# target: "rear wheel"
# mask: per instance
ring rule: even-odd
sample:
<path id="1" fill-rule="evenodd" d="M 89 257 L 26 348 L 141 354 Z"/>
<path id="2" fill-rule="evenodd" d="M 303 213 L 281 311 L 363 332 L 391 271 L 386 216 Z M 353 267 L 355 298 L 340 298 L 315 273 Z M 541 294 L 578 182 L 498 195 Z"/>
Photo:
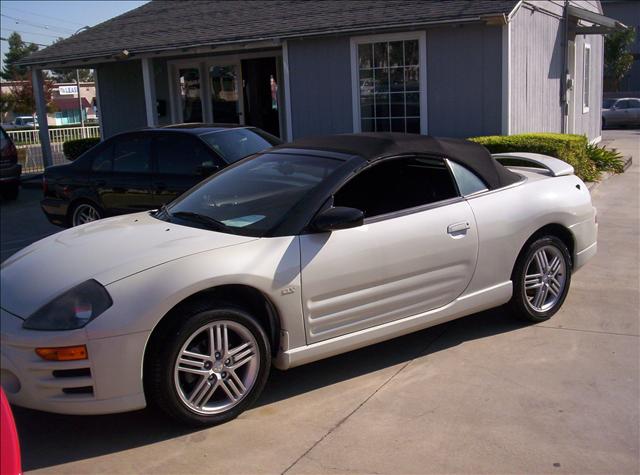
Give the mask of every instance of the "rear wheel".
<path id="1" fill-rule="evenodd" d="M 197 305 L 192 305 L 182 310 L 182 318 L 180 323 L 156 339 L 148 357 L 147 385 L 149 401 L 180 422 L 194 426 L 215 425 L 229 421 L 250 407 L 259 396 L 266 382 L 270 369 L 270 345 L 264 330 L 251 316 L 243 310 L 235 307 L 213 308 Z"/>
<path id="2" fill-rule="evenodd" d="M 557 312 L 564 302 L 569 289 L 571 278 L 571 257 L 566 245 L 558 238 L 554 236 L 543 236 L 530 243 L 525 252 L 521 254 L 516 265 L 512 278 L 514 289 L 510 305 L 517 315 L 526 320 L 537 322 L 545 321 Z"/>
<path id="3" fill-rule="evenodd" d="M 103 213 L 98 206 L 88 202 L 80 202 L 74 206 L 71 215 L 71 225 L 76 226 L 84 224 L 101 219 L 104 217 Z"/>

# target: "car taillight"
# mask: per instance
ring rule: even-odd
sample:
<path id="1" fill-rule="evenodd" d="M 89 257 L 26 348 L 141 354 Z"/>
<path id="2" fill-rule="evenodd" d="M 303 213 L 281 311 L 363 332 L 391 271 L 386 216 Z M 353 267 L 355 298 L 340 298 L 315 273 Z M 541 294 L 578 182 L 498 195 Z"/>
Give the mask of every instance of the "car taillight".
<path id="1" fill-rule="evenodd" d="M 42 180 L 43 194 L 46 195 L 48 191 L 48 187 L 47 180 L 45 175 L 44 174 Z"/>

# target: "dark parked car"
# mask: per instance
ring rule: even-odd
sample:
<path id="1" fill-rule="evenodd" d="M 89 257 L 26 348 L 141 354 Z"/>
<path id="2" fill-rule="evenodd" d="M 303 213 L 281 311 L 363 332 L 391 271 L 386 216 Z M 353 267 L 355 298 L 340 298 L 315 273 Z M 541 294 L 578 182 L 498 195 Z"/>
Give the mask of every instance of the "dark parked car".
<path id="1" fill-rule="evenodd" d="M 18 195 L 19 191 L 21 171 L 21 166 L 18 162 L 17 150 L 13 142 L 4 129 L 0 126 L 0 150 L 1 154 L 0 161 L 0 193 L 4 199 L 16 199 Z"/>
<path id="2" fill-rule="evenodd" d="M 63 226 L 74 226 L 110 216 L 158 208 L 172 200 L 211 174 L 243 158 L 281 143 L 279 139 L 257 128 L 248 127 L 191 124 L 123 133 L 107 139 L 86 152 L 72 163 L 47 168 L 43 178 L 44 198 L 40 204 L 51 223 Z"/>

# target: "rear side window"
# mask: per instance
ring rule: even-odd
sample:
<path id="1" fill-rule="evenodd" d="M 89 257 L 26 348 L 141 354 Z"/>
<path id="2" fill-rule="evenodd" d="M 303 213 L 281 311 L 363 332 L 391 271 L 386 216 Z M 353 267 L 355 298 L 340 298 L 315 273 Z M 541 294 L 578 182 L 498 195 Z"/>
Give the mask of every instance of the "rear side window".
<path id="1" fill-rule="evenodd" d="M 222 159 L 229 164 L 233 163 L 248 156 L 265 150 L 281 142 L 276 138 L 264 133 L 260 134 L 251 129 L 236 128 L 204 134 L 200 136 L 207 144 L 211 146 Z"/>
<path id="2" fill-rule="evenodd" d="M 100 148 L 93 153 L 92 165 L 91 166 L 92 171 L 101 172 L 106 172 L 111 171 L 112 167 L 112 161 L 113 147 L 111 143 Z"/>
<path id="3" fill-rule="evenodd" d="M 362 210 L 367 218 L 400 211 L 456 197 L 458 196 L 456 188 L 450 173 L 444 161 L 439 159 L 411 157 L 386 160 L 365 170 L 344 185 L 334 196 L 334 206 L 343 206 L 356 208 Z"/>
<path id="4" fill-rule="evenodd" d="M 630 108 L 640 108 L 640 100 L 636 99 L 632 99 L 628 101 L 629 103 Z"/>
<path id="5" fill-rule="evenodd" d="M 212 154 L 201 144 L 195 139 L 188 136 L 176 134 L 158 136 L 155 139 L 155 146 L 158 172 L 162 174 L 195 175 L 199 173 L 202 167 L 210 167 L 214 166 Z"/>
<path id="6" fill-rule="evenodd" d="M 114 145 L 113 162 L 113 171 L 117 172 L 134 173 L 146 173 L 150 172 L 151 168 L 150 152 L 151 148 L 151 138 L 143 136 L 135 136 L 133 137 L 124 137 L 116 140 Z"/>
<path id="7" fill-rule="evenodd" d="M 485 183 L 474 173 L 468 169 L 466 167 L 451 160 L 447 160 L 450 166 L 460 192 L 464 196 L 483 191 L 488 189 Z"/>

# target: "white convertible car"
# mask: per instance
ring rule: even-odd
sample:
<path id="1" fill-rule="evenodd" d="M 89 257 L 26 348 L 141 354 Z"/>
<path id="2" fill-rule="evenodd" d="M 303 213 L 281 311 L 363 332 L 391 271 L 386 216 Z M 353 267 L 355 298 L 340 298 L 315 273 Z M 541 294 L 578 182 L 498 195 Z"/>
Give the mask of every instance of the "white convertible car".
<path id="1" fill-rule="evenodd" d="M 571 275 L 596 253 L 597 217 L 586 186 L 565 162 L 535 154 L 508 154 L 492 157 L 482 146 L 466 141 L 397 134 L 360 134 L 307 139 L 280 146 L 241 161 L 205 181 L 160 210 L 101 220 L 52 235 L 20 251 L 3 264 L 1 274 L 1 383 L 13 404 L 47 411 L 72 414 L 99 414 L 133 410 L 153 404 L 181 421 L 192 424 L 217 424 L 231 419 L 255 403 L 266 381 L 272 364 L 283 370 L 508 303 L 514 314 L 535 322 L 546 320 L 559 310 L 569 290 Z"/>

